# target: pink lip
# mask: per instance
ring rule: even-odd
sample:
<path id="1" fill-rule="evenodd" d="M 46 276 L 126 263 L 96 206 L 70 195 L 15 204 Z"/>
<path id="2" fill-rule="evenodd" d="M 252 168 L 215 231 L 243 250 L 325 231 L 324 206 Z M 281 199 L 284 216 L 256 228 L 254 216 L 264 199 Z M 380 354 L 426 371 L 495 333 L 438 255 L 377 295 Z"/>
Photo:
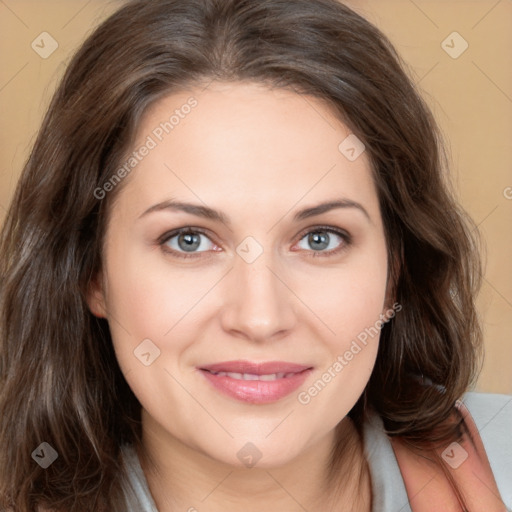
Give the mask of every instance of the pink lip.
<path id="1" fill-rule="evenodd" d="M 229 361 L 203 366 L 198 368 L 205 377 L 216 389 L 229 396 L 238 400 L 255 404 L 271 403 L 279 400 L 288 395 L 301 385 L 311 372 L 313 367 L 279 361 L 275 361 L 260 363 L 255 363 L 247 361 Z M 270 381 L 236 379 L 226 375 L 217 375 L 211 372 L 243 373 L 261 375 L 278 373 L 293 374 Z"/>

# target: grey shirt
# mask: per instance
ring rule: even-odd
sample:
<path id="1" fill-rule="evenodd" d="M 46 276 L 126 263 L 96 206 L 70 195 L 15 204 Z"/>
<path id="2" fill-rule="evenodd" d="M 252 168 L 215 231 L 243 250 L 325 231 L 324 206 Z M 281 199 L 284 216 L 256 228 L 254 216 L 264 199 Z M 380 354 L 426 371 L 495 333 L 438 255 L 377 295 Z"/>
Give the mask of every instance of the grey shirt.
<path id="1" fill-rule="evenodd" d="M 462 400 L 470 412 L 480 433 L 501 497 L 508 509 L 512 511 L 512 396 L 506 395 L 469 392 L 463 396 Z M 411 512 L 405 486 L 389 439 L 385 432 L 381 418 L 374 412 L 363 428 L 364 449 L 369 464 L 372 483 L 373 503 L 372 512 Z M 123 457 L 128 469 L 128 480 L 124 485 L 127 506 L 126 512 L 159 512 L 151 495 L 137 455 L 133 447 L 125 444 L 122 448 Z"/>

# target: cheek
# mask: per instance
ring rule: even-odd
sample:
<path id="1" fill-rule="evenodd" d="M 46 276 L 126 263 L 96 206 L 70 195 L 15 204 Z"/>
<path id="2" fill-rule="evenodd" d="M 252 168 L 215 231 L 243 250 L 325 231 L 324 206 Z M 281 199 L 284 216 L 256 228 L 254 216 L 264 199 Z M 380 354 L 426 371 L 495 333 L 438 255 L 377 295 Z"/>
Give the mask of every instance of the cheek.
<path id="1" fill-rule="evenodd" d="M 207 290 L 207 285 L 204 273 L 175 269 L 171 271 L 171 267 L 164 257 L 155 253 L 161 249 L 155 248 L 150 257 L 142 251 L 131 248 L 124 251 L 111 251 L 107 273 L 109 277 L 108 288 L 108 309 L 125 328 L 135 336 L 162 338 L 182 318 L 192 309 L 194 305 Z"/>
<path id="2" fill-rule="evenodd" d="M 323 311 L 322 320 L 328 325 L 332 332 L 323 337 L 324 346 L 328 353 L 308 387 L 302 388 L 297 396 L 297 400 L 303 409 L 304 415 L 323 419 L 322 428 L 326 431 L 332 428 L 349 412 L 366 387 L 374 367 L 379 345 L 380 333 L 383 325 L 381 315 L 384 309 L 386 277 L 385 269 L 375 265 L 374 269 L 367 267 L 365 272 L 357 271 L 353 268 L 337 280 L 331 280 L 330 292 L 325 294 L 323 301 L 318 301 L 318 311 Z"/>
<path id="3" fill-rule="evenodd" d="M 142 405 L 153 410 L 156 415 L 170 403 L 182 403 L 183 399 L 180 393 L 180 386 L 173 385 L 173 380 L 165 370 L 169 371 L 172 375 L 176 374 L 176 366 L 194 338 L 194 306 L 204 294 L 204 279 L 196 273 L 191 272 L 169 271 L 169 265 L 165 266 L 161 263 L 149 262 L 147 255 L 143 255 L 132 248 L 131 251 L 125 250 L 111 251 L 107 258 L 106 272 L 108 276 L 107 308 L 109 313 L 109 324 L 114 348 L 118 362 L 128 384 Z M 158 401 L 165 398 L 165 402 Z"/>
<path id="4" fill-rule="evenodd" d="M 383 308 L 384 294 L 373 282 L 364 283 L 359 280 L 357 286 L 340 289 L 336 298 L 330 303 L 331 312 L 331 325 L 335 335 L 324 338 L 330 357 L 322 371 L 329 373 L 323 375 L 322 380 L 326 382 L 334 382 L 333 390 L 343 388 L 345 395 L 350 388 L 356 394 L 362 391 L 371 374 L 375 362 L 382 323 L 380 316 Z"/>
<path id="5" fill-rule="evenodd" d="M 373 327 L 380 319 L 384 308 L 386 275 L 373 275 L 368 272 L 362 275 L 351 274 L 350 278 L 343 288 L 338 289 L 337 310 L 337 315 L 335 321 L 336 341 L 333 342 L 339 350 L 348 349 L 347 344 L 353 340 L 358 339 L 364 342 L 364 333 Z"/>
<path id="6" fill-rule="evenodd" d="M 302 297 L 311 311 L 320 319 L 327 329 L 325 338 L 334 350 L 342 350 L 354 338 L 376 323 L 385 307 L 387 271 L 385 253 L 382 259 L 371 257 L 366 258 L 359 256 L 348 263 L 336 269 L 324 269 L 320 272 L 312 273 L 302 281 L 302 285 L 298 294 Z"/>
<path id="7" fill-rule="evenodd" d="M 310 401 L 315 403 L 309 410 L 318 407 L 322 415 L 331 419 L 334 424 L 348 412 L 363 391 L 372 373 L 378 350 L 380 334 L 383 326 L 382 315 L 385 310 L 387 263 L 385 248 L 382 244 L 363 254 L 359 253 L 356 258 L 347 261 L 347 265 L 341 266 L 335 271 L 327 272 L 323 276 L 316 274 L 316 286 L 312 287 L 313 281 L 308 281 L 309 296 L 304 286 L 302 293 L 307 299 L 311 308 L 329 329 L 321 328 L 325 335 L 321 338 L 329 355 L 317 373 L 313 387 L 304 390 L 304 394 L 298 398 L 300 403 L 307 405 Z"/>
<path id="8" fill-rule="evenodd" d="M 211 302 L 209 292 L 219 280 L 218 269 L 203 269 L 195 271 L 170 264 L 163 255 L 157 254 L 158 248 L 148 257 L 147 251 L 132 248 L 112 250 L 107 256 L 108 293 L 107 308 L 111 316 L 109 323 L 114 347 L 118 361 L 128 381 L 130 370 L 137 370 L 130 376 L 139 375 L 141 368 L 141 361 L 137 359 L 137 353 L 146 354 L 149 348 L 151 361 L 154 353 L 157 357 L 150 367 L 142 368 L 147 379 L 151 375 L 148 370 L 158 372 L 159 367 L 166 368 L 172 371 L 182 362 L 184 356 L 200 335 L 200 315 L 207 316 L 212 312 L 206 309 Z M 133 382 L 134 389 L 138 386 L 137 382 Z"/>

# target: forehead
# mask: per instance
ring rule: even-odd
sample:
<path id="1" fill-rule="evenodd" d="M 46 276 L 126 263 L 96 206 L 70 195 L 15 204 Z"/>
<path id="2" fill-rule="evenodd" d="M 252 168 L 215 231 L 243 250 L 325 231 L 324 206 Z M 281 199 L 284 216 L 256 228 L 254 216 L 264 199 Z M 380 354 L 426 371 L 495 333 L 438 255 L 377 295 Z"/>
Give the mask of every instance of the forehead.
<path id="1" fill-rule="evenodd" d="M 270 89 L 261 84 L 247 83 L 212 83 L 204 89 L 193 88 L 171 94 L 157 101 L 142 117 L 134 143 L 128 153 L 147 147 L 128 178 L 125 192 L 138 202 L 146 204 L 163 200 L 168 195 L 212 201 L 251 198 L 251 205 L 263 208 L 275 203 L 293 204 L 306 196 L 312 201 L 317 197 L 351 196 L 353 200 L 372 202 L 376 199 L 369 159 L 364 151 L 353 161 L 344 153 L 347 137 L 354 137 L 348 128 L 322 100 L 283 89 Z"/>

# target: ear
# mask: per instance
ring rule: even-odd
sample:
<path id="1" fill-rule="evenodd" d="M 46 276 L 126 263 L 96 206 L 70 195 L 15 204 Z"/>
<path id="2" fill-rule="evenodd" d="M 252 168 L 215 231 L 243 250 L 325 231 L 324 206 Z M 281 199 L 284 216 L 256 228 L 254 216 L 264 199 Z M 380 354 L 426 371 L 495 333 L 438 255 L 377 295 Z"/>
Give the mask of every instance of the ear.
<path id="1" fill-rule="evenodd" d="M 103 282 L 103 277 L 101 271 L 99 271 L 90 282 L 88 286 L 86 299 L 89 309 L 94 316 L 101 318 L 106 318 L 106 305 L 104 289 Z"/>

